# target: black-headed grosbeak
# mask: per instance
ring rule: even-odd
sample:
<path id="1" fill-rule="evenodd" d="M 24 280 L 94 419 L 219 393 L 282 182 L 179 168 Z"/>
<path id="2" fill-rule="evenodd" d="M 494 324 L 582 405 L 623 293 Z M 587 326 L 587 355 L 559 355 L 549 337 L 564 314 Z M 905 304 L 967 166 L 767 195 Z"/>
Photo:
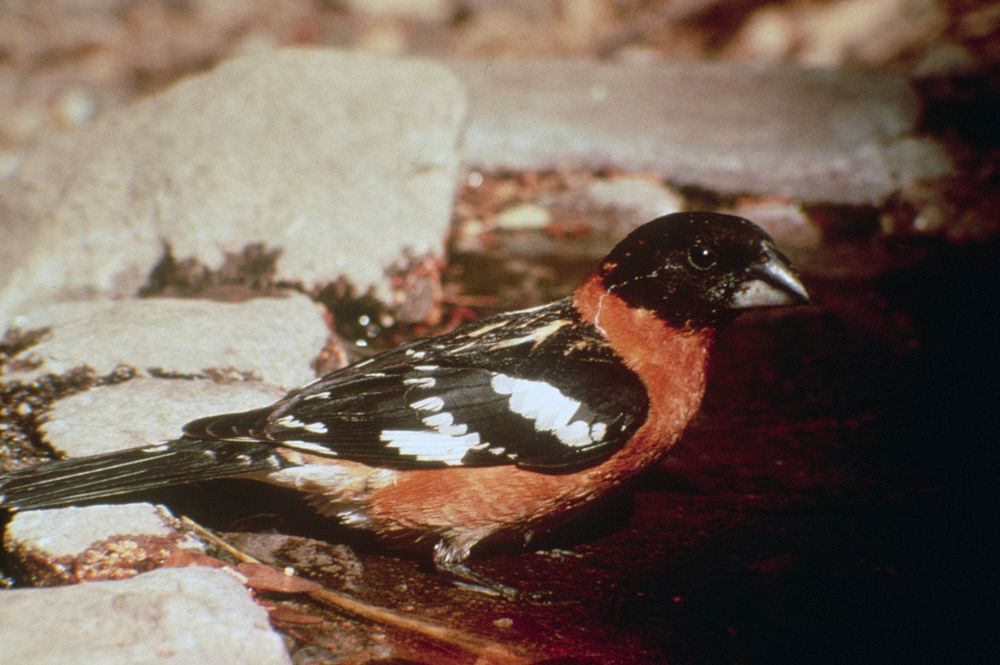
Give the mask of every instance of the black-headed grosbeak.
<path id="1" fill-rule="evenodd" d="M 486 540 L 522 541 L 577 514 L 582 508 L 659 459 L 678 439 L 698 409 L 705 388 L 708 354 L 717 330 L 745 309 L 807 303 L 805 288 L 767 234 L 746 219 L 714 213 L 680 213 L 658 218 L 636 229 L 618 244 L 571 296 L 543 306 L 491 316 L 437 337 L 418 340 L 323 376 L 269 406 L 246 412 L 205 417 L 186 424 L 182 438 L 136 449 L 48 463 L 0 478 L 0 504 L 14 511 L 56 506 L 167 485 L 230 476 L 253 478 L 305 492 L 319 513 L 397 543 L 431 546 L 436 569 L 476 586 L 511 598 L 513 590 L 477 574 L 465 564 L 473 547 Z"/>

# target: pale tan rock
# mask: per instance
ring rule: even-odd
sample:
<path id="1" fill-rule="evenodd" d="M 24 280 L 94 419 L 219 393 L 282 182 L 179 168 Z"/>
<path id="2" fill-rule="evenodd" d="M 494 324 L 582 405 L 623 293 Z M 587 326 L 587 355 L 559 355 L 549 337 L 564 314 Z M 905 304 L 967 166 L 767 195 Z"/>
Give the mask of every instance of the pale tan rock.
<path id="1" fill-rule="evenodd" d="M 907 81 L 885 73 L 842 69 L 812 69 L 783 64 L 768 65 L 719 62 L 670 62 L 634 65 L 539 59 L 527 61 L 497 60 L 452 60 L 447 62 L 469 87 L 470 115 L 464 148 L 467 167 L 484 170 L 607 169 L 656 172 L 670 185 L 690 186 L 724 194 L 788 197 L 806 202 L 877 205 L 899 190 L 906 180 L 935 178 L 952 170 L 952 163 L 939 143 L 914 136 L 920 111 L 919 99 Z M 908 145 L 903 155 L 897 147 L 903 142 Z"/>
<path id="2" fill-rule="evenodd" d="M 98 505 L 22 512 L 15 515 L 4 532 L 4 545 L 20 571 L 36 585 L 43 586 L 108 579 L 124 579 L 160 566 L 177 549 L 204 553 L 202 543 L 177 530 L 177 520 L 164 508 L 145 503 L 117 505 Z"/>
<path id="3" fill-rule="evenodd" d="M 387 298 L 383 272 L 407 256 L 441 255 L 457 176 L 459 134 L 465 111 L 464 91 L 450 72 L 434 63 L 316 49 L 268 51 L 233 60 L 206 74 L 189 78 L 161 93 L 104 116 L 87 127 L 41 143 L 0 190 L 0 322 L 20 304 L 135 295 L 168 246 L 177 260 L 192 258 L 217 269 L 227 254 L 257 243 L 280 250 L 276 277 L 315 287 L 344 276 L 362 292 L 370 288 Z"/>
<path id="4" fill-rule="evenodd" d="M 90 367 L 101 376 L 123 365 L 145 375 L 156 374 L 195 376 L 217 372 L 291 388 L 315 378 L 312 364 L 327 340 L 329 331 L 317 307 L 305 296 L 295 295 L 282 298 L 259 298 L 240 303 L 220 303 L 204 300 L 160 298 L 59 304 L 33 308 L 12 318 L 11 324 L 22 329 L 50 328 L 50 332 L 40 343 L 26 350 L 23 356 L 39 362 L 39 366 L 6 373 L 4 380 L 28 381 L 44 373 L 62 373 L 81 366 Z"/>
<path id="5" fill-rule="evenodd" d="M 158 379 L 138 378 L 120 384 L 99 387 L 56 401 L 48 412 L 40 431 L 50 447 L 68 457 L 77 457 L 148 445 L 178 437 L 184 424 L 199 417 L 266 406 L 284 395 L 284 389 L 258 382 L 219 383 L 209 380 Z"/>
<path id="6" fill-rule="evenodd" d="M 219 665 L 289 665 L 291 661 L 279 635 L 271 629 L 265 610 L 254 603 L 249 592 L 233 577 L 222 571 L 200 568 L 158 570 L 123 581 L 91 583 L 57 588 L 0 591 L 0 662 L 24 665 L 64 665 L 70 663 L 99 663 L 103 665 L 188 665 L 192 663 L 211 663 Z"/>

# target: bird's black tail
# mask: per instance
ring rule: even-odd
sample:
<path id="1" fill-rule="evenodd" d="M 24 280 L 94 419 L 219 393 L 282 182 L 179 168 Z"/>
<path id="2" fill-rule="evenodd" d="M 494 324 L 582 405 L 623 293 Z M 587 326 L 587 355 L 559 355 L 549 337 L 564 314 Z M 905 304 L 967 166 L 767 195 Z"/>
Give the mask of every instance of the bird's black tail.
<path id="1" fill-rule="evenodd" d="M 46 463 L 0 476 L 0 507 L 15 511 L 58 507 L 95 499 L 167 486 L 283 468 L 286 464 L 270 444 L 252 441 L 184 438 L 144 447 Z"/>

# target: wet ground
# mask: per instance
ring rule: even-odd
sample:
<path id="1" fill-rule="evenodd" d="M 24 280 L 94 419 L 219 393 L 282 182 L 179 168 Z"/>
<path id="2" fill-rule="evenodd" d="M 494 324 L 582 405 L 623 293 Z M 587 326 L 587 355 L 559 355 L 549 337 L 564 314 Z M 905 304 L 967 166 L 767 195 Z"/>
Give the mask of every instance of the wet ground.
<path id="1" fill-rule="evenodd" d="M 391 556 L 355 541 L 365 573 L 355 594 L 371 602 L 444 623 L 525 651 L 534 659 L 570 663 L 842 663 L 983 662 L 990 629 L 985 609 L 995 604 L 987 589 L 990 479 L 1000 427 L 994 385 L 1000 335 L 996 306 L 1000 271 L 994 247 L 959 250 L 925 246 L 892 248 L 894 267 L 861 281 L 806 279 L 817 303 L 811 308 L 747 316 L 720 335 L 712 363 L 709 389 L 700 417 L 670 455 L 622 494 L 540 544 L 541 552 L 484 552 L 475 568 L 521 589 L 548 591 L 552 605 L 512 604 L 454 588 L 431 574 L 425 561 Z M 472 663 L 466 654 L 399 632 L 348 622 L 331 633 L 299 629 L 300 662 L 323 662 L 336 640 L 390 645 L 400 662 Z M 239 505 L 231 516 L 196 492 L 171 505 L 214 526 L 272 508 L 255 483 L 243 494 L 230 482 L 201 488 L 201 492 L 221 493 Z M 283 530 L 336 542 L 352 537 L 309 518 L 298 519 L 292 507 L 273 517 Z"/>

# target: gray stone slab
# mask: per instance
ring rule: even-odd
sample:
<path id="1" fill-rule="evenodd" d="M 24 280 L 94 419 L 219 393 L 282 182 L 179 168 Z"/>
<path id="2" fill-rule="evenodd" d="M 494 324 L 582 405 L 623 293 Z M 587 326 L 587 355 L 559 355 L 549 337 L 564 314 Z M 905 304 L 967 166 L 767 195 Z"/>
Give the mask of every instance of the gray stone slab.
<path id="1" fill-rule="evenodd" d="M 204 548 L 199 541 L 178 530 L 175 518 L 164 508 L 145 503 L 101 505 L 21 512 L 15 515 L 5 529 L 3 544 L 21 574 L 36 585 L 49 586 L 89 580 L 123 579 L 159 566 L 172 554 L 180 550 L 204 553 Z"/>
<path id="2" fill-rule="evenodd" d="M 226 256 L 257 242 L 278 250 L 277 277 L 316 287 L 344 276 L 361 290 L 389 298 L 383 272 L 407 256 L 442 255 L 456 181 L 460 133 L 466 106 L 463 88 L 446 68 L 431 62 L 316 49 L 288 49 L 238 58 L 128 107 L 113 111 L 83 129 L 43 141 L 0 188 L 0 323 L 17 304 L 135 295 L 168 245 L 177 260 L 194 258 L 213 269 L 222 266 Z"/>
<path id="3" fill-rule="evenodd" d="M 208 380 L 173 380 L 138 378 L 121 384 L 99 387 L 55 401 L 40 429 L 48 446 L 68 457 L 78 457 L 147 445 L 180 436 L 184 424 L 198 417 L 265 406 L 285 395 L 285 390 L 259 382 L 219 383 Z"/>
<path id="4" fill-rule="evenodd" d="M 552 60 L 451 60 L 447 63 L 469 88 L 470 114 L 464 146 L 466 165 L 487 170 L 583 168 L 658 172 L 674 185 L 693 186 L 724 194 L 782 195 L 809 202 L 878 204 L 908 181 L 936 177 L 948 172 L 952 166 L 941 145 L 912 136 L 920 109 L 917 96 L 904 80 L 885 73 L 838 69 L 807 69 L 789 65 L 681 62 L 624 65 Z"/>
<path id="5" fill-rule="evenodd" d="M 56 588 L 0 591 L 0 662 L 23 665 L 58 665 L 92 663 L 103 665 L 175 664 L 210 663 L 217 665 L 288 665 L 291 661 L 278 634 L 271 629 L 265 610 L 254 603 L 249 592 L 233 577 L 221 571 L 202 568 L 161 569 L 123 581 L 90 583 Z"/>
<path id="6" fill-rule="evenodd" d="M 161 298 L 96 302 L 67 303 L 34 308 L 12 318 L 11 323 L 23 329 L 51 327 L 50 334 L 24 354 L 41 362 L 41 367 L 9 372 L 4 380 L 29 380 L 43 372 L 60 373 L 86 364 L 100 374 L 107 374 L 121 364 L 146 373 L 158 370 L 169 373 L 196 375 L 209 370 L 220 370 L 246 374 L 276 385 L 294 387 L 315 378 L 312 363 L 327 341 L 329 330 L 313 302 L 305 296 L 295 295 L 283 298 L 261 298 L 239 303 L 221 303 L 201 300 Z"/>
<path id="7" fill-rule="evenodd" d="M 102 505 L 22 512 L 15 515 L 5 529 L 5 544 L 17 548 L 26 548 L 52 558 L 78 555 L 94 543 L 116 535 L 135 534 L 166 538 L 178 536 L 171 523 L 172 517 L 169 513 L 150 504 Z M 196 541 L 179 538 L 177 542 L 184 542 L 194 549 L 203 549 Z"/>

